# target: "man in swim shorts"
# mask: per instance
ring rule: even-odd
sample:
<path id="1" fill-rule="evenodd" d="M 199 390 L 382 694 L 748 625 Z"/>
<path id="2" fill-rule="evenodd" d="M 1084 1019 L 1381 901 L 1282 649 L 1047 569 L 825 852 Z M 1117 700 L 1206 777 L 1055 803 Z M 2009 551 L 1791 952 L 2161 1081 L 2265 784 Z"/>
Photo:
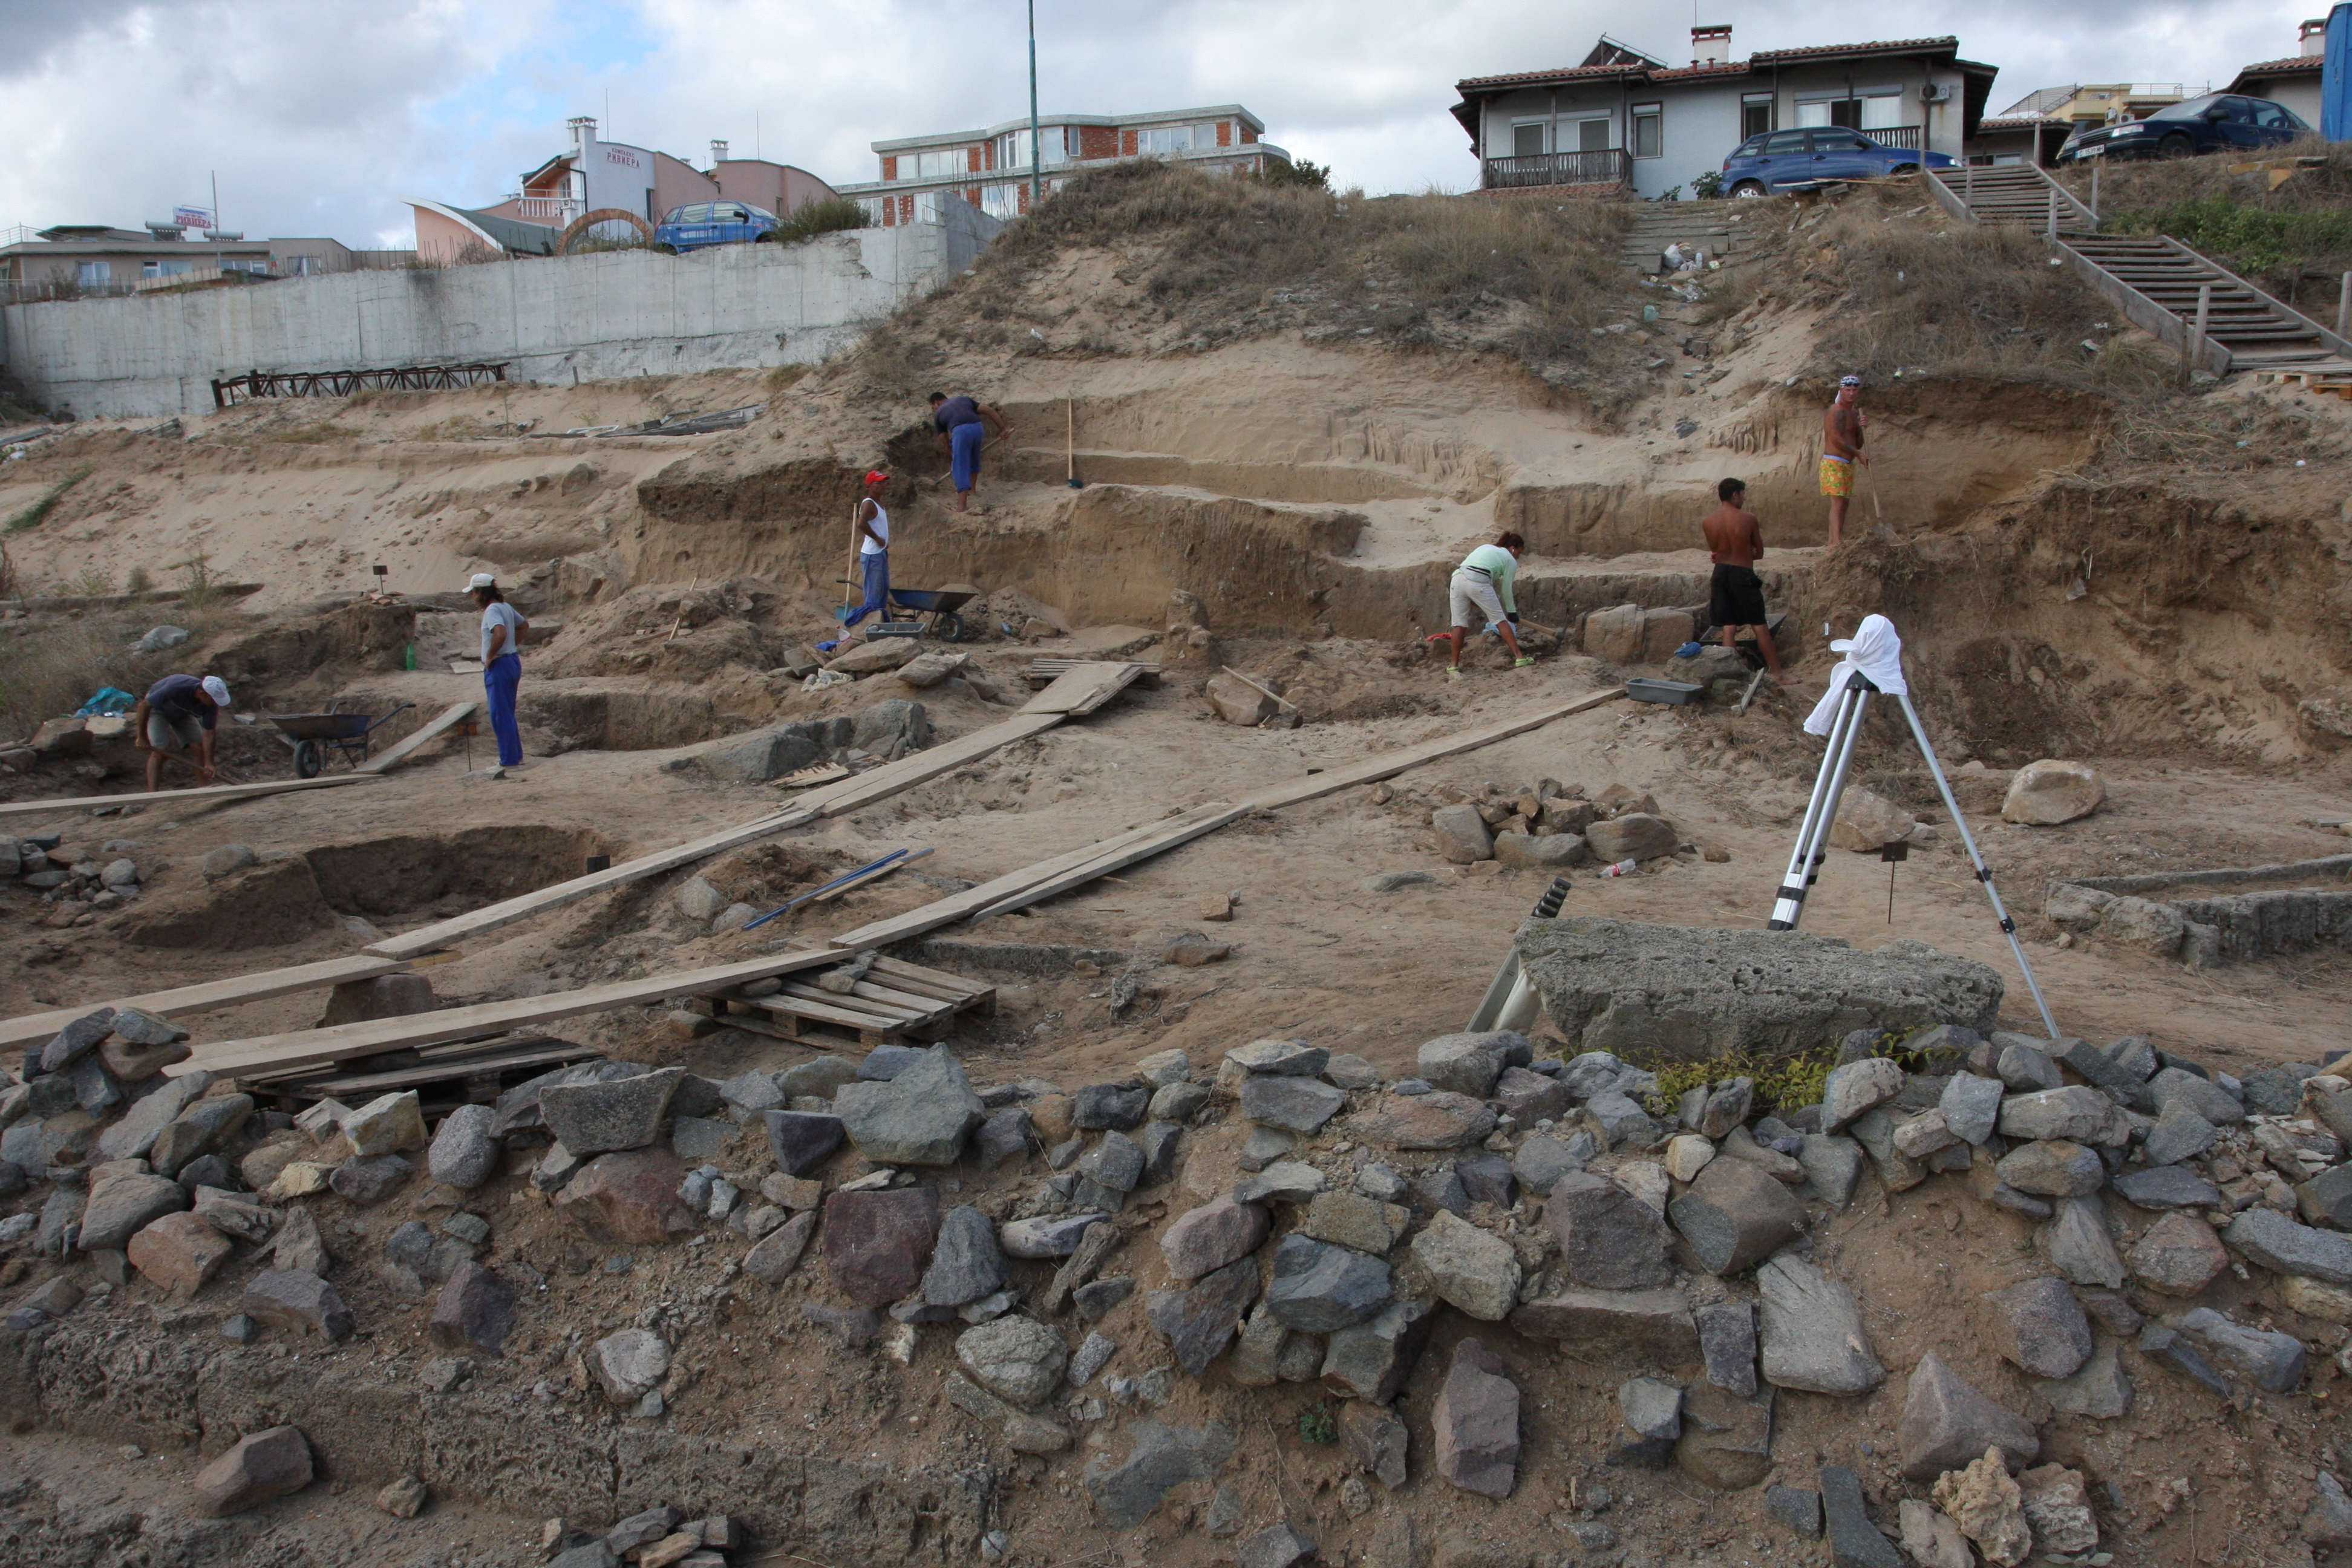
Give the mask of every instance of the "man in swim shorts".
<path id="1" fill-rule="evenodd" d="M 1765 554 L 1759 519 L 1744 509 L 1745 485 L 1741 479 L 1727 478 L 1718 483 L 1719 506 L 1701 524 L 1714 562 L 1710 596 L 1710 622 L 1723 632 L 1723 646 L 1732 649 L 1738 630 L 1750 626 L 1775 683 L 1787 683 L 1768 625 L 1760 579 L 1753 565 Z"/>
<path id="2" fill-rule="evenodd" d="M 1861 377 L 1850 374 L 1842 378 L 1837 397 L 1824 416 L 1823 454 L 1819 464 L 1820 492 L 1830 500 L 1829 547 L 1833 550 L 1840 545 L 1856 464 L 1867 466 L 1871 459 L 1862 449 L 1865 437 L 1866 416 L 1858 406 Z"/>

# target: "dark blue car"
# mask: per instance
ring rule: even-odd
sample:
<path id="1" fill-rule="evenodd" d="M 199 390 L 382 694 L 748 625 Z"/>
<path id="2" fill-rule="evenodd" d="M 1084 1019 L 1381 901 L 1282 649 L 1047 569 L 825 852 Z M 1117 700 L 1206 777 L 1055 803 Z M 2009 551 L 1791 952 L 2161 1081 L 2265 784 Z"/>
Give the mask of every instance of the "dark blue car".
<path id="1" fill-rule="evenodd" d="M 1923 165 L 1940 170 L 1957 165 L 1949 155 L 1883 145 L 1864 132 L 1842 127 L 1815 127 L 1761 132 L 1748 139 L 1722 164 L 1722 190 L 1732 197 L 1756 197 L 1823 182 L 1869 179 L 1917 173 Z"/>
<path id="2" fill-rule="evenodd" d="M 779 220 L 764 209 L 741 202 L 722 200 L 690 204 L 672 209 L 656 229 L 656 248 L 680 253 L 713 246 L 740 243 L 772 242 Z"/>
<path id="3" fill-rule="evenodd" d="M 2090 162 L 2097 159 L 2182 158 L 2215 152 L 2250 152 L 2277 146 L 2313 133 L 2311 127 L 2290 110 L 2273 100 L 2235 94 L 2208 94 L 2163 108 L 2141 121 L 2076 128 L 2061 149 L 2056 161 L 2062 164 Z"/>

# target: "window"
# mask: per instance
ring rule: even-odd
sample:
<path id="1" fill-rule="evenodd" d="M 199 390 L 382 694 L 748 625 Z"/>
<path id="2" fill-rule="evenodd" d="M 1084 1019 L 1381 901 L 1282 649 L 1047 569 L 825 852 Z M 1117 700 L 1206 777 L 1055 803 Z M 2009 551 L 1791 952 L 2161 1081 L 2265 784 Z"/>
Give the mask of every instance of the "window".
<path id="1" fill-rule="evenodd" d="M 1900 93 L 1885 93 L 1864 97 L 1860 101 L 1861 110 L 1859 127 L 1864 131 L 1893 128 L 1904 123 L 1904 103 Z"/>
<path id="2" fill-rule="evenodd" d="M 1800 129 L 1774 132 L 1765 140 L 1760 155 L 1770 157 L 1791 156 L 1802 153 L 1805 150 L 1805 132 Z"/>
<path id="3" fill-rule="evenodd" d="M 1025 128 L 1000 138 L 999 167 L 1009 169 L 1028 169 L 1032 163 L 1030 132 Z M 1042 164 L 1048 167 L 1066 162 L 1073 155 L 1069 128 L 1061 126 L 1044 126 L 1039 129 L 1039 141 L 1043 151 Z"/>
<path id="4" fill-rule="evenodd" d="M 323 275 L 323 257 L 312 255 L 297 255 L 289 257 L 285 260 L 285 270 L 289 276 L 303 277 Z"/>
<path id="5" fill-rule="evenodd" d="M 77 283 L 82 288 L 98 288 L 110 286 L 110 263 L 104 260 L 79 262 L 77 267 Z"/>
<path id="6" fill-rule="evenodd" d="M 1848 131 L 1833 129 L 1814 132 L 1811 138 L 1812 152 L 1819 153 L 1865 151 L 1872 145 L 1857 133 Z"/>
<path id="7" fill-rule="evenodd" d="M 1024 186 L 1013 184 L 997 184 L 984 187 L 982 194 L 982 210 L 992 216 L 1008 220 L 1019 216 Z"/>
<path id="8" fill-rule="evenodd" d="M 1750 94 L 1743 96 L 1741 107 L 1741 133 L 1745 137 L 1771 131 L 1774 127 L 1774 98 L 1769 94 Z"/>
<path id="9" fill-rule="evenodd" d="M 1863 130 L 1890 128 L 1903 123 L 1903 101 L 1899 88 L 1862 89 L 1851 96 L 1823 96 L 1798 100 L 1797 123 L 1801 126 L 1832 126 Z"/>
<path id="10" fill-rule="evenodd" d="M 1540 155 L 1545 152 L 1545 124 L 1541 121 L 1514 123 L 1512 130 L 1512 156 L 1526 157 Z"/>
<path id="11" fill-rule="evenodd" d="M 1635 158 L 1656 157 L 1662 155 L 1662 106 L 1658 104 L 1633 105 L 1632 111 L 1632 153 Z"/>
<path id="12" fill-rule="evenodd" d="M 142 267 L 142 277 L 149 279 L 184 276 L 191 272 L 194 263 L 187 260 L 168 259 L 146 261 Z"/>
<path id="13" fill-rule="evenodd" d="M 225 258 L 221 265 L 223 272 L 239 272 L 256 276 L 266 276 L 268 270 L 268 262 L 264 258 Z"/>
<path id="14" fill-rule="evenodd" d="M 1610 121 L 1604 117 L 1583 120 L 1578 122 L 1577 150 L 1587 153 L 1608 151 L 1610 144 Z"/>
<path id="15" fill-rule="evenodd" d="M 714 219 L 720 222 L 743 223 L 749 221 L 749 215 L 741 205 L 734 204 L 715 204 L 713 208 Z"/>
<path id="16" fill-rule="evenodd" d="M 1139 128 L 1138 134 L 1138 153 L 1163 155 L 1191 152 L 1194 145 L 1194 126 L 1183 126 Z"/>

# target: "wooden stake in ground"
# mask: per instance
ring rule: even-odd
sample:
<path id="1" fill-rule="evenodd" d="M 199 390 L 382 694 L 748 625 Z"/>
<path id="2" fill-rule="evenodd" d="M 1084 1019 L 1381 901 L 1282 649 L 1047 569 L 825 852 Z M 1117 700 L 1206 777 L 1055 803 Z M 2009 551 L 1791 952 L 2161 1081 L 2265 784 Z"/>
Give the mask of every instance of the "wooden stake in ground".
<path id="1" fill-rule="evenodd" d="M 1281 695 L 1264 684 L 1228 666 L 1222 666 L 1223 671 L 1276 701 L 1282 707 L 1294 711 L 1300 711 L 1299 705 Z"/>

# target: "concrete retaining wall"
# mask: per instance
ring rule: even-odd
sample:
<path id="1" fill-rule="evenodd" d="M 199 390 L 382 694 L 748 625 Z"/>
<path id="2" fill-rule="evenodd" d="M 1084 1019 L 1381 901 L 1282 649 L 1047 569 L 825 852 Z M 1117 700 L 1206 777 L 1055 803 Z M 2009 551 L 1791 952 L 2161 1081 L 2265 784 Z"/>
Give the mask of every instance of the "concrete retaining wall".
<path id="1" fill-rule="evenodd" d="M 39 402 L 85 418 L 205 413 L 214 408 L 210 382 L 250 371 L 320 371 L 507 361 L 516 380 L 574 381 L 814 363 L 853 342 L 874 321 L 968 268 L 1002 224 L 965 204 L 947 203 L 942 222 L 844 232 L 796 246 L 730 246 L 677 257 L 640 249 L 434 269 L 356 272 L 164 296 L 13 305 L 0 310 L 0 363 Z"/>
<path id="2" fill-rule="evenodd" d="M 2225 962 L 2242 962 L 2322 946 L 2352 946 L 2352 891 L 2329 890 L 2324 884 L 2352 880 L 2352 855 L 2293 863 L 2193 872 L 2082 879 L 2051 883 L 2045 911 L 2053 922 L 2079 932 L 2099 934 L 2165 957 L 2179 956 L 2200 967 Z M 2281 881 L 2303 881 L 2315 886 L 2282 889 L 2274 886 Z"/>

